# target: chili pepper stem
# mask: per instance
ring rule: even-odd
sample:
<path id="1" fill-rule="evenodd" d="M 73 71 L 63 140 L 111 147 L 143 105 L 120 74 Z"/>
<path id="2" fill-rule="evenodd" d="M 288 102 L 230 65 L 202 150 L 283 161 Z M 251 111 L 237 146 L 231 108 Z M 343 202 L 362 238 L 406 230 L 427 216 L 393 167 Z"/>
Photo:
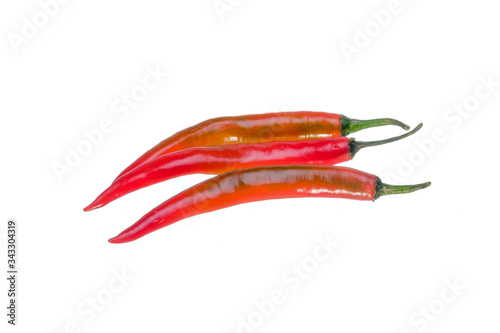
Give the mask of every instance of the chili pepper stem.
<path id="1" fill-rule="evenodd" d="M 424 183 L 412 185 L 391 185 L 383 183 L 377 178 L 377 184 L 375 190 L 374 200 L 378 199 L 381 196 L 389 195 L 394 194 L 402 194 L 414 192 L 418 190 L 424 189 L 430 186 L 431 182 Z"/>
<path id="2" fill-rule="evenodd" d="M 418 126 L 417 126 L 411 131 L 402 135 L 395 137 L 382 140 L 372 141 L 367 142 L 359 141 L 354 140 L 356 139 L 352 139 L 349 143 L 351 158 L 353 158 L 357 152 L 361 149 L 374 146 L 383 145 L 391 142 L 398 141 L 412 135 L 418 131 L 420 130 L 423 125 L 421 122 Z"/>
<path id="3" fill-rule="evenodd" d="M 341 116 L 341 135 L 344 136 L 368 128 L 382 126 L 393 125 L 398 126 L 408 131 L 410 128 L 409 126 L 395 119 L 389 118 L 381 118 L 377 119 L 365 120 L 352 119 L 345 116 Z"/>

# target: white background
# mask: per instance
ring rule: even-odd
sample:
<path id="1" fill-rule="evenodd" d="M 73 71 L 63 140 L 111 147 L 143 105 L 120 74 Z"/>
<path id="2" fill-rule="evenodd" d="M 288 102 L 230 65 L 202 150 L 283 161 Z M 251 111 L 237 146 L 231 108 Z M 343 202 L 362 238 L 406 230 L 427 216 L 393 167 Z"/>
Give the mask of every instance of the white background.
<path id="1" fill-rule="evenodd" d="M 60 6 L 48 23 L 15 48 L 12 36 L 22 37 L 23 27 L 42 10 L 38 1 L 1 2 L 0 120 L 0 171 L 1 268 L 6 271 L 5 224 L 12 218 L 18 222 L 18 326 L 6 325 L 7 281 L 0 282 L 1 330 L 25 332 L 238 332 L 462 332 L 499 330 L 500 293 L 498 195 L 498 133 L 500 85 L 464 118 L 449 109 L 466 101 L 472 102 L 481 77 L 500 83 L 499 7 L 492 1 L 402 1 L 386 27 L 374 32 L 348 61 L 341 49 L 342 43 L 355 44 L 359 29 L 378 28 L 371 13 L 387 9 L 390 1 L 221 1 L 231 7 L 220 16 L 211 1 L 72 1 Z M 395 117 L 413 126 L 423 121 L 423 130 L 408 140 L 362 151 L 347 165 L 378 175 L 386 182 L 411 184 L 432 180 L 432 187 L 412 194 L 384 197 L 374 203 L 331 199 L 292 199 L 248 204 L 190 218 L 129 244 L 115 245 L 106 242 L 164 200 L 208 176 L 187 176 L 135 192 L 101 209 L 87 213 L 81 211 L 129 163 L 165 137 L 203 120 L 217 116 L 272 112 L 281 110 L 311 110 L 341 113 L 354 118 Z M 104 118 L 113 121 L 113 128 L 93 150 L 59 180 L 53 168 L 54 162 L 65 163 L 68 151 L 86 139 L 82 132 L 97 128 Z M 149 66 L 169 73 L 168 77 L 127 115 L 113 112 L 113 103 L 142 83 Z M 310 262 L 318 241 L 332 238 L 341 245 L 296 288 L 286 279 L 292 266 Z M 398 127 L 384 127 L 355 133 L 359 140 L 379 139 L 403 133 Z M 284 302 L 262 317 L 254 303 L 269 300 L 273 289 L 282 290 Z M 113 275 L 124 270 L 131 278 L 122 289 Z M 467 287 L 456 296 L 447 289 L 447 281 Z M 428 144 L 435 130 L 445 134 L 440 143 Z M 99 311 L 91 309 L 89 301 L 97 297 Z M 429 320 L 417 314 L 431 307 Z M 239 327 L 251 316 L 254 327 Z M 427 142 L 426 156 L 417 143 Z"/>

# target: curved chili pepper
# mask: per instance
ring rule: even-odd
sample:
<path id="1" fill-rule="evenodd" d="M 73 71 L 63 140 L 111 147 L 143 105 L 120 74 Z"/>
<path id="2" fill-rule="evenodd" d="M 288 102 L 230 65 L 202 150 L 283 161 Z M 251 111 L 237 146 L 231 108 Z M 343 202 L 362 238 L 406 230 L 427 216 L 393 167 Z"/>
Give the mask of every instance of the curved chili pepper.
<path id="1" fill-rule="evenodd" d="M 115 180 L 131 170 L 161 155 L 188 148 L 206 146 L 214 146 L 243 143 L 253 143 L 277 141 L 293 141 L 345 136 L 349 134 L 366 128 L 389 125 L 395 125 L 408 130 L 409 126 L 397 120 L 388 118 L 368 120 L 361 120 L 351 119 L 342 115 L 322 112 L 297 111 L 299 112 L 283 112 L 216 118 L 207 120 L 176 133 L 158 144 L 144 154 L 119 174 Z"/>
<path id="2" fill-rule="evenodd" d="M 115 237 L 110 239 L 110 243 L 121 243 L 133 241 L 147 234 L 186 218 L 232 206 L 245 203 L 272 199 L 309 197 L 321 197 L 342 198 L 360 200 L 374 200 L 384 195 L 404 193 L 409 193 L 429 186 L 431 182 L 415 185 L 405 185 L 399 186 L 383 184 L 377 176 L 346 167 L 323 166 L 272 166 L 237 170 L 214 177 L 196 185 L 178 194 L 161 204 L 145 215 L 133 225 Z"/>
<path id="3" fill-rule="evenodd" d="M 118 179 L 91 203 L 83 211 L 89 211 L 103 206 L 127 194 L 142 188 L 173 178 L 190 174 L 219 174 L 234 170 L 260 166 L 283 165 L 332 165 L 351 160 L 360 149 L 384 144 L 400 140 L 413 134 L 421 128 L 423 124 L 419 124 L 416 128 L 406 134 L 388 139 L 370 142 L 363 142 L 343 137 L 302 141 L 274 142 L 251 144 L 240 144 L 223 146 L 199 147 L 186 149 L 161 156 L 132 170 Z"/>

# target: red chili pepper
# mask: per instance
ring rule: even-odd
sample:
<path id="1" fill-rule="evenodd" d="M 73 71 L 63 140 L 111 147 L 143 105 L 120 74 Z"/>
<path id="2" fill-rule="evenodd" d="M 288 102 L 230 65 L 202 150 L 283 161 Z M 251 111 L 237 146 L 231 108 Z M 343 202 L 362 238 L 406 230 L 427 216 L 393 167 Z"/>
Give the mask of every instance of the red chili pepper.
<path id="1" fill-rule="evenodd" d="M 186 149 L 161 156 L 132 170 L 118 179 L 83 210 L 88 211 L 102 207 L 115 200 L 127 194 L 142 188 L 173 178 L 190 174 L 218 174 L 239 169 L 261 166 L 282 165 L 332 165 L 347 161 L 353 158 L 360 149 L 367 147 L 380 145 L 400 140 L 413 134 L 421 128 L 423 124 L 419 124 L 414 130 L 403 135 L 388 139 L 370 142 L 361 142 L 344 137 L 302 141 L 274 142 L 251 144 L 240 144 L 223 146 L 199 147 Z"/>
<path id="2" fill-rule="evenodd" d="M 121 243 L 133 241 L 147 234 L 186 218 L 240 204 L 257 201 L 273 199 L 307 197 L 321 197 L 342 198 L 360 200 L 374 200 L 381 196 L 390 194 L 409 193 L 429 186 L 431 182 L 415 185 L 409 185 L 395 186 L 382 183 L 378 177 L 358 170 L 344 167 L 322 166 L 270 166 L 237 170 L 214 177 L 196 185 L 180 193 L 161 204 L 145 215 L 133 225 L 108 242 L 115 243 Z"/>
<path id="3" fill-rule="evenodd" d="M 142 164 L 150 161 L 161 155 L 192 147 L 214 146 L 243 143 L 255 143 L 277 141 L 295 141 L 344 136 L 366 128 L 389 125 L 396 125 L 408 130 L 409 126 L 397 120 L 388 118 L 368 120 L 361 120 L 351 119 L 342 115 L 323 112 L 297 111 L 299 112 L 284 112 L 225 117 L 210 119 L 183 130 L 162 141 L 144 154 L 119 174 L 117 178 Z"/>

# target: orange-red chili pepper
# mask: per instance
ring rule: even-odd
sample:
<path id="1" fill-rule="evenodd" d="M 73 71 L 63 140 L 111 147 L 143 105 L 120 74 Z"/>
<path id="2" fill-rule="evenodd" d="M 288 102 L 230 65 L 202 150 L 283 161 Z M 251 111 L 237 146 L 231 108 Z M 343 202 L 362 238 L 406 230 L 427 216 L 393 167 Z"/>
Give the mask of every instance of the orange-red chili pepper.
<path id="1" fill-rule="evenodd" d="M 381 196 L 390 194 L 409 193 L 429 186 L 431 182 L 415 185 L 404 185 L 398 186 L 385 184 L 376 176 L 357 170 L 345 167 L 323 166 L 270 166 L 237 170 L 214 177 L 196 185 L 180 193 L 161 204 L 145 215 L 133 225 L 108 242 L 115 243 L 121 243 L 133 241 L 154 231 L 186 218 L 240 204 L 257 201 L 273 199 L 307 197 L 321 197 L 342 198 L 360 200 L 374 200 Z"/>
<path id="2" fill-rule="evenodd" d="M 384 140 L 369 142 L 362 142 L 344 137 L 301 141 L 277 142 L 189 148 L 164 155 L 137 167 L 119 178 L 90 204 L 84 210 L 89 211 L 106 205 L 114 200 L 134 191 L 166 180 L 185 175 L 197 173 L 204 174 L 219 174 L 234 170 L 260 166 L 283 165 L 332 165 L 350 160 L 361 148 L 380 145 L 395 141 L 400 140 L 413 134 L 421 128 L 423 124 L 419 124 L 414 130 L 403 135 Z"/>
<path id="3" fill-rule="evenodd" d="M 345 136 L 349 134 L 366 128 L 389 125 L 396 125 L 408 130 L 409 126 L 397 120 L 388 118 L 365 120 L 351 119 L 342 115 L 323 112 L 297 111 L 299 112 L 283 112 L 216 118 L 207 120 L 179 132 L 162 141 L 144 154 L 119 174 L 117 178 L 142 164 L 146 163 L 161 155 L 188 148 L 206 146 L 215 146 L 231 144 L 268 142 L 275 141 L 294 141 Z"/>

